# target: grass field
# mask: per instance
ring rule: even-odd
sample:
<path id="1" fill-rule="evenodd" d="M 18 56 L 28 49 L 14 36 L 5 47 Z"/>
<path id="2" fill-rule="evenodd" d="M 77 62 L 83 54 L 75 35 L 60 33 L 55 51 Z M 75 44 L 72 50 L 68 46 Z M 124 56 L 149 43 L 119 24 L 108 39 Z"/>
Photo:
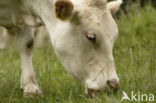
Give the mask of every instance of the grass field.
<path id="1" fill-rule="evenodd" d="M 132 90 L 136 93 L 140 92 L 141 93 L 151 94 L 151 93 L 155 95 L 155 103 L 156 103 L 156 10 L 149 7 L 147 7 L 143 9 L 137 9 L 131 10 L 127 16 L 123 15 L 118 19 L 116 20 L 119 27 L 119 37 L 115 45 L 114 50 L 114 55 L 116 66 L 117 72 L 120 79 L 120 83 L 121 87 L 119 91 L 115 94 L 109 94 L 104 93 L 100 96 L 92 99 L 86 98 L 84 91 L 84 87 L 70 77 L 58 60 L 50 44 L 45 43 L 44 47 L 39 49 L 34 48 L 33 55 L 33 64 L 37 79 L 42 90 L 44 95 L 43 97 L 36 96 L 35 98 L 31 99 L 24 98 L 23 94 L 20 90 L 20 57 L 16 46 L 11 46 L 7 49 L 3 51 L 0 51 L 0 103 L 121 103 L 120 100 L 123 94 L 121 93 L 124 91 L 130 96 Z M 124 101 L 122 103 L 133 103 L 135 102 Z M 146 102 L 139 102 L 142 103 L 148 103 Z"/>

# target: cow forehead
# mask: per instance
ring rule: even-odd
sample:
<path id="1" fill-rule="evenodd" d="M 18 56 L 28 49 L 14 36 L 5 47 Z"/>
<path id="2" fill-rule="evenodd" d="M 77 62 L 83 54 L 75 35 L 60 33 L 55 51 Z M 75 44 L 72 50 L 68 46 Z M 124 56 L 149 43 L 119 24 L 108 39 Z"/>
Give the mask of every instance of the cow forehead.
<path id="1" fill-rule="evenodd" d="M 105 9 L 106 8 L 106 4 L 107 4 L 106 0 L 86 0 L 87 3 L 89 7 L 93 7 L 101 9 Z"/>
<path id="2" fill-rule="evenodd" d="M 106 0 L 73 0 L 73 2 L 75 10 L 77 10 L 81 12 L 83 13 L 81 14 L 86 14 L 87 12 L 91 12 L 93 14 L 97 13 L 95 14 L 97 14 L 101 12 L 101 11 L 105 11 L 106 10 L 106 6 L 107 4 Z"/>
<path id="3" fill-rule="evenodd" d="M 102 23 L 102 16 L 105 14 L 107 1 L 105 0 L 72 0 L 72 1 L 74 5 L 74 12 L 72 17 L 74 18 L 70 19 L 75 22 L 76 20 L 76 24 L 81 24 L 88 25 L 89 22 L 94 25 L 96 24 L 100 24 L 101 21 Z"/>
<path id="4" fill-rule="evenodd" d="M 78 0 L 80 1 L 76 0 L 71 0 L 74 2 L 86 4 L 89 6 L 96 6 L 94 5 L 98 6 L 102 4 L 106 4 L 107 2 L 107 0 Z"/>
<path id="5" fill-rule="evenodd" d="M 96 8 L 86 8 L 88 9 L 84 10 L 83 14 L 80 15 L 81 20 L 84 25 L 85 26 L 89 27 L 90 26 L 94 26 L 92 27 L 99 25 L 97 26 L 101 26 L 98 24 L 102 24 L 102 20 L 104 15 L 104 11 L 102 11 Z"/>

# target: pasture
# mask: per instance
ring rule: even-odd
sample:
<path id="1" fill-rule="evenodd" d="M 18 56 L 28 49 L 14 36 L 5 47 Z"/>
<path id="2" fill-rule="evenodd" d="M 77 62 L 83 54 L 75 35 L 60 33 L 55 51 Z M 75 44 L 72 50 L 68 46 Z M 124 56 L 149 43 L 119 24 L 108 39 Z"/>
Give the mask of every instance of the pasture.
<path id="1" fill-rule="evenodd" d="M 117 72 L 120 79 L 120 90 L 116 93 L 112 93 L 108 94 L 104 92 L 99 96 L 95 98 L 91 99 L 85 96 L 84 87 L 79 83 L 72 79 L 71 77 L 65 70 L 57 58 L 52 48 L 51 44 L 45 43 L 42 48 L 38 48 L 34 47 L 33 56 L 33 64 L 35 72 L 39 85 L 43 92 L 43 96 L 35 96 L 33 99 L 29 98 L 24 98 L 23 94 L 20 90 L 20 58 L 16 44 L 11 44 L 8 48 L 0 52 L 0 103 L 121 103 L 121 97 L 123 96 L 122 92 L 124 91 L 130 96 L 133 90 L 137 95 L 138 92 L 148 94 L 155 94 L 155 103 L 156 103 L 156 10 L 151 7 L 146 7 L 142 9 L 139 8 L 130 10 L 128 15 L 121 14 L 120 19 L 116 19 L 119 29 L 119 36 L 117 41 L 114 47 L 114 55 Z M 133 103 L 135 102 L 129 101 L 123 101 L 123 103 Z M 147 103 L 145 102 L 139 102 L 142 103 Z"/>

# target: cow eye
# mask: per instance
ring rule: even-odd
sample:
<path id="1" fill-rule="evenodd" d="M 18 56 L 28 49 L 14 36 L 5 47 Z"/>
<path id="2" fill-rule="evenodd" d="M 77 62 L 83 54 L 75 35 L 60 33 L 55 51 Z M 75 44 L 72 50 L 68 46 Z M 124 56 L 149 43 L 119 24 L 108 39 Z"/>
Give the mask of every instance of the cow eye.
<path id="1" fill-rule="evenodd" d="M 93 43 L 94 45 L 96 42 L 96 35 L 94 33 L 88 32 L 86 34 L 87 39 Z"/>

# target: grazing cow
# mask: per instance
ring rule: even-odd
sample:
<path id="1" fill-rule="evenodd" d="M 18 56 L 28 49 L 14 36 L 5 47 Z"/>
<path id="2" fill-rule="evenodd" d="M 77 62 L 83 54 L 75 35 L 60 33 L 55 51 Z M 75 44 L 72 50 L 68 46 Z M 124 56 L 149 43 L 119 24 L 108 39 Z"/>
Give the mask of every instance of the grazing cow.
<path id="1" fill-rule="evenodd" d="M 0 0 L 0 25 L 6 27 L 11 34 L 18 34 L 18 44 L 21 57 L 21 64 L 22 68 L 21 77 L 21 87 L 24 91 L 24 94 L 31 94 L 36 93 L 40 94 L 41 91 L 35 78 L 35 75 L 32 64 L 32 53 L 34 37 L 34 29 L 42 24 L 46 26 L 48 32 L 49 32 L 53 47 L 55 51 L 57 56 L 63 65 L 70 74 L 76 79 L 85 85 L 85 89 L 87 94 L 94 97 L 94 92 L 98 91 L 107 90 L 110 86 L 113 90 L 117 90 L 119 87 L 119 79 L 116 72 L 115 67 L 112 50 L 113 50 L 113 46 L 118 34 L 118 29 L 116 24 L 111 14 L 110 10 L 115 10 L 116 12 L 121 2 L 117 3 L 120 1 L 116 1 L 117 4 L 115 9 L 113 6 L 109 7 L 109 6 L 113 2 L 107 3 L 107 0 Z M 39 19 L 42 22 L 38 22 Z"/>

